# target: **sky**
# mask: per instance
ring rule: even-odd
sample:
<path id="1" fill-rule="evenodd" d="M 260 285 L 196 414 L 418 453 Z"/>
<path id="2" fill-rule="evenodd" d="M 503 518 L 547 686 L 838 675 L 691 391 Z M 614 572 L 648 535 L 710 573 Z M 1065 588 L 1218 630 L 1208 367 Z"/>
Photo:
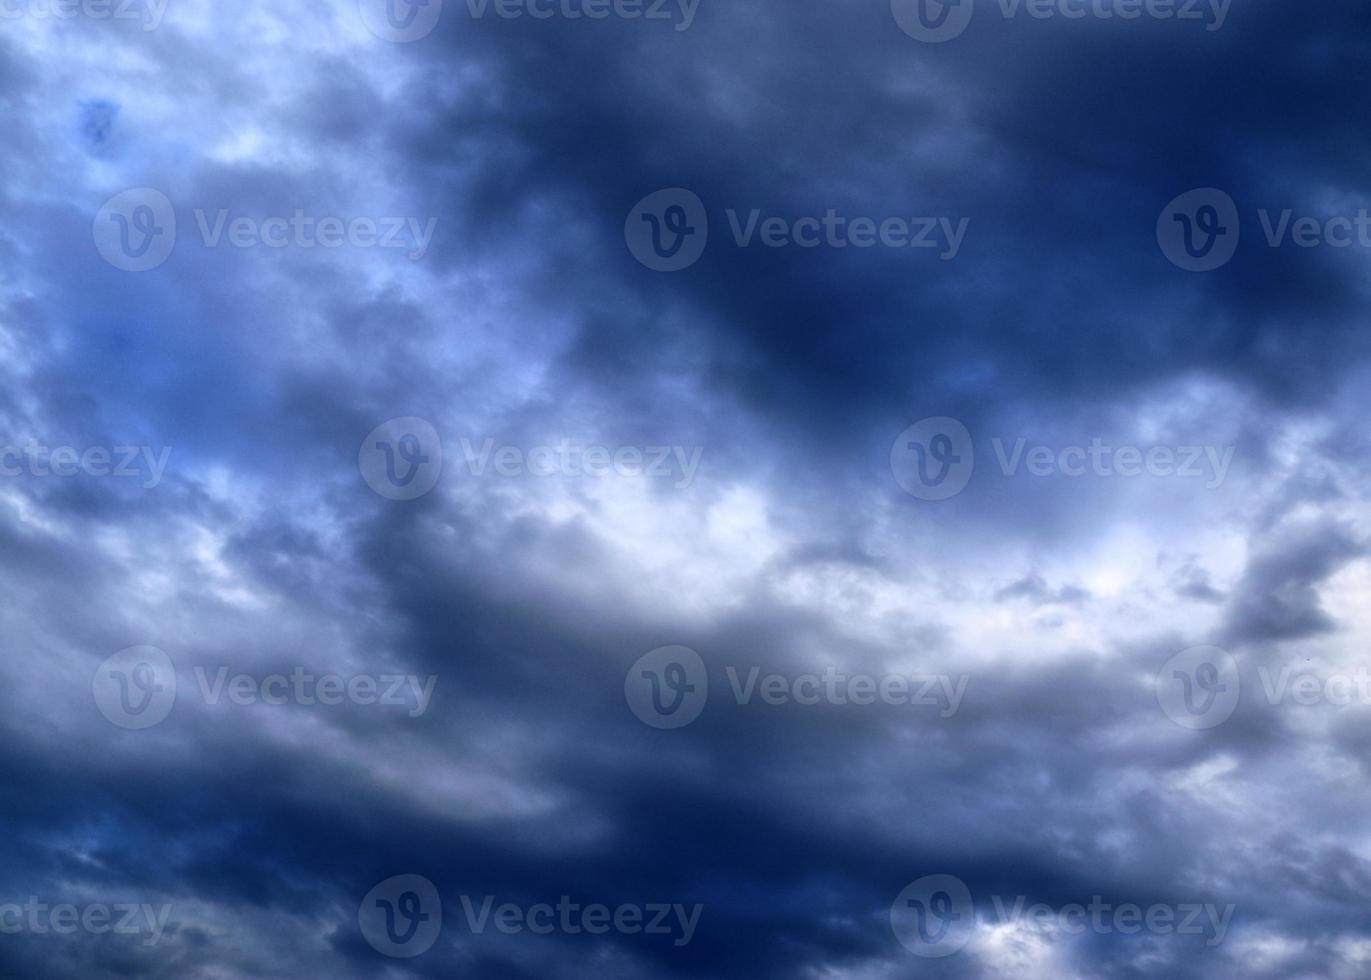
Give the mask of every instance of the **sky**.
<path id="1" fill-rule="evenodd" d="M 1306 6 L 1265 0 L 326 0 L 0 0 L 0 690 L 0 978 L 326 978 L 901 980 L 905 978 L 1361 978 L 1371 973 L 1371 662 L 1367 300 L 1371 294 L 1371 139 L 1364 125 L 1371 10 L 1357 0 Z"/>

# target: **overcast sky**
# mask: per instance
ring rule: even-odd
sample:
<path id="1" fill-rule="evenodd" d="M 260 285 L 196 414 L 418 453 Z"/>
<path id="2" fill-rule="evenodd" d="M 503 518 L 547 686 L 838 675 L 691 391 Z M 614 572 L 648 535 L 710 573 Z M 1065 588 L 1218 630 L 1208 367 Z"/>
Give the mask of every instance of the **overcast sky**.
<path id="1" fill-rule="evenodd" d="M 0 976 L 57 980 L 331 978 L 895 980 L 899 978 L 1361 978 L 1371 973 L 1371 719 L 1367 396 L 1371 138 L 1365 126 L 1371 12 L 1362 1 L 1164 0 L 641 0 L 0 0 L 0 736 Z"/>

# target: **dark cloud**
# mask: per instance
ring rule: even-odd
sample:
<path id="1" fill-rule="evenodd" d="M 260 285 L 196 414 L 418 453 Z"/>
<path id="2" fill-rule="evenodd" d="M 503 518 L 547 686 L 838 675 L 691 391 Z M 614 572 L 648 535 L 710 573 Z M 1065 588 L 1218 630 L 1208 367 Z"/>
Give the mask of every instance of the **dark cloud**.
<path id="1" fill-rule="evenodd" d="M 0 943 L 0 976 L 69 978 L 704 977 L 1354 977 L 1366 974 L 1365 705 L 1267 699 L 1268 669 L 1350 674 L 1364 658 L 1365 292 L 1360 250 L 1266 248 L 1255 209 L 1356 213 L 1367 141 L 1357 85 L 1371 14 L 1249 2 L 1213 33 L 1175 22 L 1002 18 L 984 2 L 964 38 L 936 47 L 902 34 L 884 3 L 702 5 L 689 31 L 655 22 L 479 18 L 451 0 L 433 36 L 409 45 L 378 42 L 348 0 L 309 7 L 177 8 L 161 26 L 20 18 L 0 42 L 0 101 L 12 122 L 0 155 L 0 445 L 169 449 L 159 480 L 24 472 L 0 477 L 1 662 L 0 929 L 8 902 L 170 906 L 159 936 L 19 930 Z M 736 247 L 726 211 L 970 219 L 955 260 L 915 250 Z M 652 935 L 472 934 L 461 898 L 502 902 L 700 903 L 700 926 L 685 946 Z M 1223 481 L 1000 473 L 989 441 L 1234 448 Z M 224 208 L 232 218 L 405 216 L 437 224 L 423 259 L 368 247 L 207 247 L 198 224 Z M 295 672 L 436 677 L 427 711 L 364 703 L 239 704 L 206 696 L 196 670 L 265 677 Z M 1235 907 L 1223 941 L 1156 932 L 1043 932 L 1000 920 L 1001 905 L 1085 903 Z M 903 493 L 887 462 L 896 433 L 923 416 L 955 416 L 973 433 L 977 469 L 964 494 L 938 503 Z M 1153 237 L 1159 211 L 1181 191 L 1212 184 L 1233 195 L 1244 221 L 1236 258 L 1212 274 L 1170 265 Z M 647 270 L 625 248 L 624 220 L 639 199 L 665 186 L 690 188 L 707 204 L 712 238 L 699 263 L 677 274 Z M 890 904 L 909 882 L 938 873 L 962 879 L 981 923 L 967 948 L 942 960 L 915 957 L 891 931 Z M 100 257 L 91 228 L 102 203 L 129 187 L 158 188 L 176 207 L 177 246 L 160 268 L 128 274 Z M 422 874 L 439 889 L 445 928 L 432 949 L 411 960 L 383 957 L 358 925 L 359 903 L 379 881 Z M 114 652 L 143 644 L 164 649 L 177 672 L 175 709 L 150 730 L 127 730 L 103 718 L 91 679 Z M 386 500 L 359 476 L 359 446 L 385 420 L 413 415 L 434 426 L 444 467 L 433 491 L 413 501 Z M 674 643 L 698 652 L 711 693 L 700 719 L 677 731 L 643 724 L 624 695 L 639 657 Z M 1209 730 L 1175 725 L 1158 698 L 1169 657 L 1210 641 L 1233 654 L 1241 696 L 1231 718 Z M 964 683 L 957 704 L 745 701 L 733 688 L 751 670 L 795 686 L 826 675 Z M 484 444 L 531 459 L 539 446 L 700 450 L 693 480 L 476 465 Z"/>

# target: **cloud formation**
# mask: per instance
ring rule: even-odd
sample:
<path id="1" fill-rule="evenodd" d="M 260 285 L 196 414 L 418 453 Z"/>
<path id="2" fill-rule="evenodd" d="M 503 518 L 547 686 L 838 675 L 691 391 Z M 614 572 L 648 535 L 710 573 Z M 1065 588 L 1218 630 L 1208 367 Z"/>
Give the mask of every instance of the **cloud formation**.
<path id="1" fill-rule="evenodd" d="M 1258 213 L 1355 217 L 1367 144 L 1356 86 L 1371 16 L 1351 4 L 1311 13 L 1271 1 L 1232 7 L 1216 30 L 1181 18 L 1063 15 L 1070 6 L 976 2 L 959 36 L 926 44 L 881 3 L 327 3 L 115 2 L 108 7 L 11 4 L 0 22 L 0 104 L 11 124 L 0 152 L 0 440 L 1 729 L 0 976 L 68 978 L 526 977 L 759 978 L 1360 977 L 1367 973 L 1371 865 L 1360 843 L 1371 705 L 1356 684 L 1368 634 L 1365 249 L 1267 243 Z M 1212 186 L 1232 198 L 1242 227 L 1231 261 L 1207 273 L 1177 267 L 1155 231 L 1178 194 Z M 677 187 L 699 199 L 708 241 L 679 272 L 646 267 L 624 234 L 639 201 Z M 913 881 L 952 875 L 969 895 L 964 945 L 903 944 L 891 907 Z M 1078 933 L 1062 910 L 1092 904 L 1204 911 L 1205 930 L 1130 925 L 1117 911 Z M 908 480 L 940 468 L 965 484 L 943 500 L 908 492 Z M 956 419 L 963 442 L 902 437 L 921 419 Z M 680 727 L 644 723 L 676 698 L 699 713 Z M 956 252 L 908 242 L 954 230 Z M 777 678 L 744 699 L 732 680 Z"/>

